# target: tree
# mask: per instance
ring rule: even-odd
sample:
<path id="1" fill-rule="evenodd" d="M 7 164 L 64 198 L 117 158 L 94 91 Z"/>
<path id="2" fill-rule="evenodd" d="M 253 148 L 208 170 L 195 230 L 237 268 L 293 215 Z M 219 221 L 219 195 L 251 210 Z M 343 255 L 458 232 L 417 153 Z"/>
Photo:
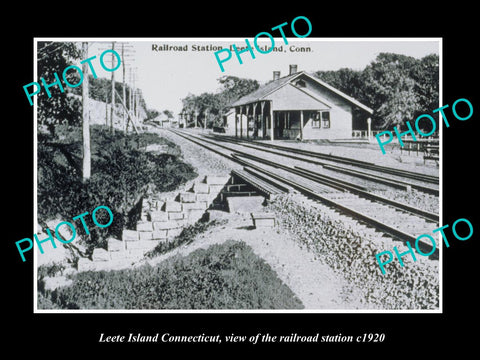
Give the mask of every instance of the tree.
<path id="1" fill-rule="evenodd" d="M 316 71 L 315 76 L 332 86 L 350 96 L 359 100 L 362 96 L 362 85 L 361 78 L 362 72 L 354 70 L 347 68 L 342 68 L 336 71 Z"/>
<path id="2" fill-rule="evenodd" d="M 240 78 L 233 76 L 226 76 L 228 75 L 220 77 L 222 78 L 217 79 L 223 87 L 220 92 L 221 97 L 224 105 L 223 108 L 228 107 L 232 103 L 242 97 L 258 89 L 259 88 L 259 84 L 257 80 L 248 79 Z"/>
<path id="3" fill-rule="evenodd" d="M 385 129 L 404 125 L 406 121 L 412 121 L 420 114 L 429 113 L 438 106 L 439 90 L 439 60 L 437 55 L 428 55 L 421 59 L 416 59 L 412 57 L 393 53 L 380 53 L 363 71 L 356 71 L 344 68 L 336 71 L 318 71 L 315 75 L 332 86 L 375 110 L 372 116 L 372 127 L 378 129 Z M 428 132 L 431 128 L 431 123 L 427 121 L 421 123 L 421 128 Z"/>
<path id="4" fill-rule="evenodd" d="M 433 109 L 431 105 L 434 98 L 438 98 L 438 77 L 435 81 L 435 71 L 438 75 L 438 60 L 435 65 L 434 57 L 439 58 L 435 55 L 430 61 L 427 57 L 419 60 L 409 56 L 391 53 L 380 53 L 375 60 L 362 71 L 356 84 L 358 91 L 349 94 L 375 110 L 372 119 L 373 128 L 382 129 L 391 128 L 395 126 L 402 127 L 406 122 L 416 118 L 421 113 L 429 112 Z M 425 79 L 429 79 L 423 95 L 418 92 L 424 89 Z M 423 66 L 421 62 L 426 62 L 430 66 Z"/>
<path id="5" fill-rule="evenodd" d="M 224 76 L 218 79 L 217 79 L 222 86 L 216 93 L 208 93 L 206 92 L 199 95 L 188 94 L 182 101 L 183 107 L 182 112 L 193 115 L 196 111 L 202 121 L 208 121 L 207 126 L 211 126 L 211 124 L 221 119 L 222 115 L 229 108 L 232 103 L 241 97 L 250 93 L 258 89 L 259 85 L 258 81 L 255 80 L 239 78 L 234 76 Z"/>
<path id="6" fill-rule="evenodd" d="M 169 119 L 173 119 L 174 117 L 173 112 L 167 109 L 163 111 L 163 114 L 167 116 Z"/>
<path id="7" fill-rule="evenodd" d="M 415 91 L 418 97 L 419 109 L 419 113 L 431 113 L 432 110 L 438 108 L 439 104 L 439 57 L 435 53 L 424 57 L 413 66 L 410 72 L 411 78 L 415 80 Z M 438 113 L 435 114 L 438 120 Z"/>
<path id="8" fill-rule="evenodd" d="M 78 125 L 81 121 L 80 100 L 71 95 L 73 90 L 64 84 L 62 84 L 62 89 L 58 84 L 49 88 L 51 94 L 50 98 L 45 91 L 40 92 L 37 98 L 38 102 L 38 123 L 46 125 L 49 131 L 54 134 L 56 124 L 66 123 L 70 125 Z M 60 80 L 64 70 L 67 66 L 72 65 L 72 60 L 79 59 L 81 54 L 75 43 L 66 42 L 62 43 L 52 42 L 38 42 L 38 55 L 37 66 L 39 77 L 44 79 L 47 84 L 51 84 L 56 81 L 55 72 Z M 79 75 L 74 71 L 70 71 L 65 75 L 69 83 L 74 84 L 79 83 Z"/>

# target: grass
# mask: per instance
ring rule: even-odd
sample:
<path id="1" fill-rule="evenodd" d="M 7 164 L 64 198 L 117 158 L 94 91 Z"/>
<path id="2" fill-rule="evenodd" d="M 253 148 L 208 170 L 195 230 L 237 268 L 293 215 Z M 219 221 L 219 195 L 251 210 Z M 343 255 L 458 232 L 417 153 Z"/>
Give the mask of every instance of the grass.
<path id="1" fill-rule="evenodd" d="M 39 294 L 42 298 L 41 305 L 51 308 L 72 309 L 302 309 L 303 305 L 291 290 L 278 278 L 276 274 L 264 260 L 255 255 L 250 247 L 243 242 L 230 240 L 222 244 L 213 245 L 206 249 L 199 249 L 186 256 L 177 256 L 170 258 L 155 266 L 146 265 L 139 268 L 116 271 L 85 272 L 75 275 L 71 286 L 59 288 L 49 294 Z"/>

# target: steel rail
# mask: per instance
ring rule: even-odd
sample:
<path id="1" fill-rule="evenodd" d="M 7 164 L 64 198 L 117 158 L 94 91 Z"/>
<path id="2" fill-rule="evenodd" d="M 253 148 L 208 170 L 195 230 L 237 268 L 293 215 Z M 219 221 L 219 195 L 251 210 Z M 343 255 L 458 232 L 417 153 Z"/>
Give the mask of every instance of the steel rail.
<path id="1" fill-rule="evenodd" d="M 398 188 L 407 191 L 409 187 L 420 191 L 439 196 L 439 190 L 434 188 L 400 180 L 393 181 L 391 178 L 387 178 L 377 174 L 367 173 L 360 171 L 341 167 L 337 165 L 333 165 L 330 163 L 308 159 L 304 157 L 301 157 L 290 154 L 286 149 L 281 152 L 272 150 L 262 149 L 262 145 L 253 145 L 245 144 L 240 141 L 228 140 L 219 136 L 215 137 L 209 137 L 210 138 L 217 139 L 221 141 L 234 143 L 245 147 L 267 152 L 277 155 L 287 157 L 321 166 L 329 170 L 346 174 L 352 176 L 383 184 L 392 187 Z M 306 157 L 310 155 L 302 155 Z M 418 181 L 424 181 L 423 179 Z"/>
<path id="2" fill-rule="evenodd" d="M 200 142 L 213 143 L 205 139 L 199 139 L 192 134 L 187 135 L 172 130 L 168 130 L 175 134 L 231 160 L 253 169 L 287 185 L 307 196 L 315 199 L 327 205 L 338 209 L 349 216 L 381 230 L 386 233 L 405 242 L 415 242 L 417 238 L 413 235 L 405 232 L 352 208 L 321 195 L 294 181 L 260 167 L 242 158 L 242 157 L 269 165 L 278 168 L 286 168 L 286 170 L 300 176 L 306 177 L 304 170 L 296 172 L 295 169 L 290 168 L 283 165 L 276 164 L 268 160 L 262 159 L 246 153 L 240 153 L 225 146 L 214 143 L 212 145 L 224 148 L 233 152 L 228 155 Z M 368 194 L 370 198 L 378 202 L 382 202 L 394 207 L 398 210 L 404 211 L 423 218 L 428 217 L 436 218 L 429 221 L 438 221 L 438 215 L 429 213 L 425 211 L 391 200 L 385 199 L 374 194 Z M 420 239 L 418 243 L 419 248 L 423 251 L 428 252 L 432 251 L 432 243 L 427 243 Z M 438 257 L 438 247 L 432 255 Z M 350 191 L 361 191 L 351 186 Z M 360 197 L 359 193 L 355 195 Z M 197 140 L 192 139 L 193 136 Z M 418 210 L 419 213 L 414 213 Z"/>
<path id="3" fill-rule="evenodd" d="M 334 155 L 325 154 L 303 149 L 296 149 L 292 147 L 270 144 L 252 140 L 240 139 L 234 139 L 230 137 L 215 135 L 215 138 L 222 139 L 225 141 L 236 142 L 245 142 L 264 147 L 272 148 L 304 155 L 338 162 L 367 169 L 391 174 L 421 181 L 438 184 L 439 180 L 438 176 L 417 173 L 411 171 L 398 169 L 374 164 L 374 163 L 362 161 Z"/>
<path id="4" fill-rule="evenodd" d="M 250 167 L 290 186 L 306 196 L 314 199 L 331 207 L 338 209 L 347 215 L 358 221 L 359 220 L 394 237 L 401 240 L 405 243 L 407 242 L 415 244 L 417 237 L 414 236 L 389 225 L 349 207 L 319 194 L 291 180 L 285 178 L 279 175 L 251 164 L 241 159 L 238 159 L 240 163 Z M 420 239 L 418 246 L 422 252 L 428 253 L 431 252 L 433 247 L 431 243 L 428 243 Z M 438 247 L 436 247 L 435 252 L 429 256 L 438 257 Z M 237 154 L 232 154 L 233 158 L 238 158 Z"/>
<path id="5" fill-rule="evenodd" d="M 291 172 L 291 173 L 305 177 L 341 191 L 349 191 L 361 197 L 369 199 L 395 207 L 404 211 L 431 221 L 439 223 L 439 215 L 393 200 L 385 198 L 375 194 L 365 191 L 365 188 L 340 180 L 309 170 L 297 167 L 293 168 L 292 167 L 272 162 L 272 161 L 265 159 L 221 145 L 209 140 L 201 139 L 201 140 L 223 148 L 255 161 Z"/>

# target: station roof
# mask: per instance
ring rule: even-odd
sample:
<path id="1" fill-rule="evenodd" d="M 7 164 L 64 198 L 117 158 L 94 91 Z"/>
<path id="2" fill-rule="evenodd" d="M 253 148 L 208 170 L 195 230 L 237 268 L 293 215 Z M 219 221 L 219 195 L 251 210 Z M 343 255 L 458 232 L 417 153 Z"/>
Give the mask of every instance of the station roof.
<path id="1" fill-rule="evenodd" d="M 313 81 L 326 89 L 339 96 L 351 104 L 371 114 L 373 113 L 373 109 L 370 108 L 323 81 L 309 74 L 304 71 L 300 71 L 272 81 L 260 87 L 255 91 L 240 98 L 231 105 L 232 107 L 249 104 L 261 101 L 266 99 L 268 95 L 291 83 L 296 79 L 300 77 L 306 77 L 309 81 Z"/>

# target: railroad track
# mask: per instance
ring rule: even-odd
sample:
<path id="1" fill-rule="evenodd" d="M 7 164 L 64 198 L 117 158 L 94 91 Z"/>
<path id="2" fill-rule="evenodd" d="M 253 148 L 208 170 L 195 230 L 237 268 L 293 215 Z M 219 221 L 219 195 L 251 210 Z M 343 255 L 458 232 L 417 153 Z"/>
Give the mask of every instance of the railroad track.
<path id="1" fill-rule="evenodd" d="M 281 164 L 220 143 L 213 138 L 209 139 L 182 131 L 175 130 L 169 130 L 173 133 L 239 164 L 243 165 L 244 169 L 252 173 L 261 174 L 263 183 L 271 178 L 270 184 L 274 186 L 280 183 L 310 198 L 327 205 L 361 223 L 374 228 L 379 231 L 404 242 L 408 241 L 413 245 L 420 234 L 431 233 L 432 229 L 438 227 L 439 215 L 370 193 L 360 186 L 343 181 L 303 168 Z M 422 251 L 427 253 L 432 250 L 432 244 L 428 242 L 419 242 L 418 246 Z M 438 246 L 432 258 L 438 257 Z M 285 192 L 285 187 L 281 190 Z"/>
<path id="2" fill-rule="evenodd" d="M 244 143 L 250 145 L 255 145 L 258 147 L 270 148 L 298 154 L 322 159 L 354 166 L 366 169 L 369 169 L 381 172 L 417 180 L 434 184 L 438 184 L 439 180 L 438 176 L 429 175 L 385 166 L 377 165 L 373 163 L 349 158 L 306 150 L 285 146 L 241 138 L 242 139 L 225 136 L 215 135 L 209 135 L 209 137 L 217 139 L 217 140 L 226 141 L 237 143 Z"/>
<path id="3" fill-rule="evenodd" d="M 439 182 L 439 178 L 435 176 L 416 173 L 409 171 L 382 166 L 368 162 L 336 156 L 283 146 L 252 141 L 241 139 L 234 139 L 223 136 L 216 135 L 204 136 L 217 141 L 239 144 L 244 147 L 262 151 L 302 161 L 321 166 L 325 169 L 374 182 L 382 184 L 399 189 L 405 190 L 414 189 L 430 194 L 438 196 L 439 192 L 438 186 Z M 385 174 L 389 174 L 388 178 Z"/>

